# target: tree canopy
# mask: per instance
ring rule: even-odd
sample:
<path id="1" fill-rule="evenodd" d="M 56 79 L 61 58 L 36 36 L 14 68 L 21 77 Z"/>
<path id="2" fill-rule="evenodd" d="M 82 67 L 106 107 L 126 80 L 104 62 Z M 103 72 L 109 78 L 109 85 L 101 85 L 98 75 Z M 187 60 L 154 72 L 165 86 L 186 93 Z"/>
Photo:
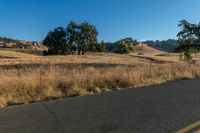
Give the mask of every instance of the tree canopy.
<path id="1" fill-rule="evenodd" d="M 178 40 L 177 42 L 178 46 L 176 50 L 179 52 L 183 52 L 184 54 L 185 59 L 189 61 L 190 60 L 192 59 L 192 54 L 195 53 L 196 53 L 200 51 L 200 23 L 198 24 L 192 24 L 185 20 L 182 20 L 178 26 L 181 27 L 181 31 L 177 34 Z"/>
<path id="2" fill-rule="evenodd" d="M 185 20 L 181 20 L 183 21 L 180 21 L 179 27 L 181 27 L 181 31 L 177 34 L 178 40 L 178 46 L 177 51 L 182 52 L 188 52 L 195 53 L 200 51 L 200 23 L 198 24 L 192 24 Z"/>
<path id="3" fill-rule="evenodd" d="M 92 25 L 87 22 L 84 22 L 80 24 L 74 23 L 76 22 L 71 21 L 68 25 L 66 29 L 62 27 L 59 27 L 48 33 L 46 37 L 43 41 L 43 44 L 48 47 L 48 51 L 45 51 L 44 54 L 49 55 L 64 55 L 71 54 L 77 52 L 78 55 L 82 54 L 82 55 L 89 51 L 95 52 L 96 51 L 100 51 L 99 49 L 101 45 L 102 44 L 98 44 L 97 40 L 98 32 L 96 29 L 96 27 Z"/>
<path id="4" fill-rule="evenodd" d="M 46 54 L 57 55 L 64 55 L 68 52 L 67 49 L 67 43 L 66 32 L 64 28 L 60 27 L 57 28 L 53 30 L 55 31 L 50 31 L 44 40 L 43 39 L 43 44 L 48 47 L 48 52 L 47 50 Z"/>
<path id="5" fill-rule="evenodd" d="M 134 47 L 137 43 L 138 44 L 137 40 L 133 40 L 132 38 L 124 38 L 126 39 L 122 39 L 116 42 L 116 44 L 114 52 L 122 54 L 126 54 L 131 52 L 134 51 Z"/>

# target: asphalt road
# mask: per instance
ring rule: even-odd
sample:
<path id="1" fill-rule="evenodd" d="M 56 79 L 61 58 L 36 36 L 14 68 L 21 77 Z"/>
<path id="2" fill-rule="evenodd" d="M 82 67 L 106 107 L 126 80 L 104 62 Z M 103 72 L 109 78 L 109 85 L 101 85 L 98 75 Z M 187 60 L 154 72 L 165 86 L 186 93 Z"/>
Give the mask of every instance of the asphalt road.
<path id="1" fill-rule="evenodd" d="M 153 85 L 153 86 L 114 92 L 97 95 L 82 97 L 62 99 L 43 103 L 37 103 L 25 105 L 15 106 L 0 109 L 0 133 L 172 133 L 196 122 L 200 121 L 200 77 L 192 80 L 186 80 L 166 83 L 161 85 Z M 194 131 L 198 130 L 197 128 L 192 130 Z"/>

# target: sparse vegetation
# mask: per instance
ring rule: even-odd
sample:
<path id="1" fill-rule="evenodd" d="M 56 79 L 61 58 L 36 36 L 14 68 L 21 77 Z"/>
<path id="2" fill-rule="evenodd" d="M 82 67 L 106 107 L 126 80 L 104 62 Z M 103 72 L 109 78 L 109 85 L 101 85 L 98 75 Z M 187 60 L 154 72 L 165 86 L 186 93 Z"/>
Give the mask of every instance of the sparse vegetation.
<path id="1" fill-rule="evenodd" d="M 3 107 L 9 105 L 34 102 L 64 97 L 70 97 L 86 95 L 116 90 L 116 88 L 120 88 L 135 87 L 162 83 L 171 80 L 185 78 L 190 78 L 200 74 L 199 64 L 194 65 L 190 65 L 184 62 L 178 61 L 178 55 L 170 56 L 154 56 L 153 54 L 147 58 L 146 56 L 138 56 L 130 54 L 125 55 L 102 53 L 95 53 L 97 54 L 90 53 L 80 56 L 76 55 L 60 56 L 48 56 L 44 57 L 22 53 L 18 53 L 10 51 L 0 51 L 1 60 L 0 61 L 0 106 Z"/>
<path id="2" fill-rule="evenodd" d="M 194 55 L 196 61 L 191 64 L 191 62 L 184 62 L 178 58 L 183 54 L 175 53 L 168 53 L 157 50 L 141 43 L 138 46 L 138 41 L 131 38 L 127 38 L 120 40 L 115 43 L 97 43 L 97 37 L 98 33 L 95 27 L 86 22 L 79 25 L 74 22 L 71 22 L 66 29 L 61 27 L 54 29 L 54 31 L 50 31 L 42 43 L 48 48 L 43 54 L 54 56 L 46 56 L 30 54 L 15 49 L 6 49 L 0 50 L 0 107 L 16 104 L 28 103 L 33 102 L 65 97 L 70 97 L 87 95 L 109 91 L 118 90 L 123 88 L 143 86 L 162 83 L 168 81 L 188 78 L 192 78 L 196 76 L 200 76 L 200 65 L 198 62 L 200 55 L 198 54 Z M 183 29 L 178 35 L 178 48 L 179 52 L 185 52 L 184 56 L 189 60 L 191 60 L 191 54 L 199 52 L 200 41 L 199 30 L 199 25 L 191 24 L 186 21 L 181 21 L 180 25 Z M 115 52 L 120 54 L 115 54 L 110 52 Z M 6 40 L 4 41 L 8 42 L 11 40 Z M 110 53 L 102 53 L 106 51 Z M 93 53 L 95 52 L 103 52 L 101 53 Z"/>

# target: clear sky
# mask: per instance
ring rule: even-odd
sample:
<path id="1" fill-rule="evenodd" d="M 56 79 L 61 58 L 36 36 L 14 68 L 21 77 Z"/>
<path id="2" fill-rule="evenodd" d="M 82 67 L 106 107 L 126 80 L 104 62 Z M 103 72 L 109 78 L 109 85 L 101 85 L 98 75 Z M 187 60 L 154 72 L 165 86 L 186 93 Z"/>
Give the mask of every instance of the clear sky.
<path id="1" fill-rule="evenodd" d="M 96 26 L 99 32 L 99 40 L 111 41 L 115 41 L 122 38 L 127 37 L 131 37 L 135 38 L 139 40 L 150 40 L 176 38 L 176 35 L 180 28 L 177 27 L 179 20 L 186 19 L 194 23 L 198 23 L 200 20 L 200 0 L 0 0 L 0 36 L 4 36 L 13 38 L 17 39 L 28 40 L 42 40 L 46 36 L 47 32 L 51 30 L 56 27 L 61 26 L 66 27 L 70 20 L 75 21 L 79 23 L 85 21 L 87 21 Z"/>

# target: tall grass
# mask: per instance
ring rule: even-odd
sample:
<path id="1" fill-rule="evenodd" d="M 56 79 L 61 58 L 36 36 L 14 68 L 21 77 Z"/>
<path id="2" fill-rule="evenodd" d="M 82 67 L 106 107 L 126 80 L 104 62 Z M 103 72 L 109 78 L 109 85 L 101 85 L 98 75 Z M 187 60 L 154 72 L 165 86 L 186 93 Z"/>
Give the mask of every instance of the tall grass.
<path id="1" fill-rule="evenodd" d="M 199 65 L 189 65 L 183 62 L 173 63 L 166 63 L 162 64 L 158 63 L 141 63 L 135 64 L 129 63 L 116 63 L 108 62 L 104 64 L 98 63 L 87 62 L 83 62 L 80 64 L 73 63 L 69 66 L 61 65 L 56 65 L 56 63 L 51 63 L 47 61 L 46 63 L 42 63 L 38 66 L 29 67 L 11 68 L 4 68 L 0 69 L 0 106 L 2 107 L 15 104 L 19 104 L 47 100 L 64 97 L 70 97 L 88 95 L 104 92 L 122 89 L 122 88 L 143 86 L 153 84 L 157 84 L 165 82 L 171 80 L 185 78 L 190 78 L 196 76 L 200 74 L 200 69 Z"/>

